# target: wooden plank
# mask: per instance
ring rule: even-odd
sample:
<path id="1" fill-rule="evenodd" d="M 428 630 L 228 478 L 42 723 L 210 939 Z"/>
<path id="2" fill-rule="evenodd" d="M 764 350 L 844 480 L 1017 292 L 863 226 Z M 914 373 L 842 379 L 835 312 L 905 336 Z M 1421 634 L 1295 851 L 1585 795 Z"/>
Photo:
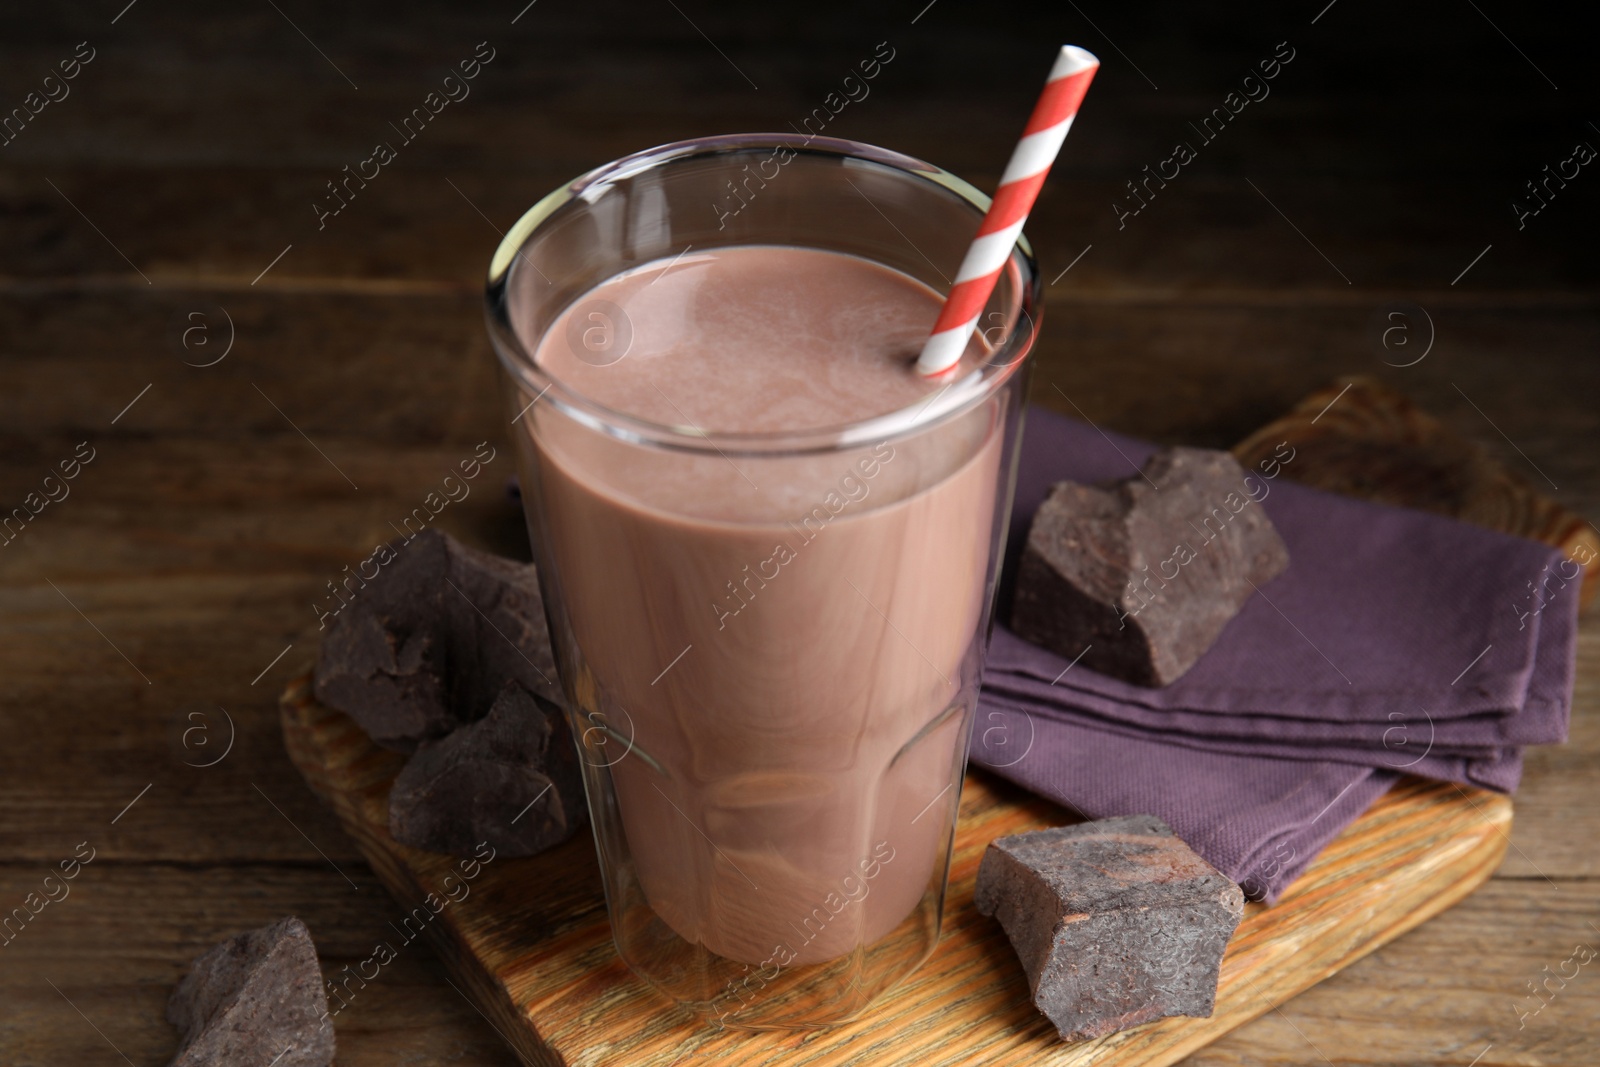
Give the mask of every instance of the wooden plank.
<path id="1" fill-rule="evenodd" d="M 627 972 L 612 950 L 590 844 L 577 839 L 541 856 L 486 869 L 474 893 L 426 927 L 443 957 L 529 1064 L 589 1064 L 617 1058 L 642 1065 L 674 1063 L 684 1056 L 739 1057 L 740 1063 L 839 1064 L 867 1054 L 880 1063 L 1104 1064 L 1169 1065 L 1454 904 L 1491 875 L 1506 847 L 1512 812 L 1508 798 L 1449 785 L 1408 780 L 1333 842 L 1272 910 L 1252 904 L 1224 959 L 1215 1015 L 1206 1020 L 1170 1019 L 1092 1042 L 1064 1046 L 1028 1001 L 1025 980 L 999 929 L 970 905 L 982 850 L 994 836 L 1072 821 L 1057 807 L 973 773 L 963 795 L 945 934 L 932 959 L 861 1021 L 813 1035 L 716 1034 L 686 1022 Z M 406 907 L 442 883 L 455 861 L 396 844 L 387 834 L 387 791 L 404 758 L 375 747 L 346 716 L 316 704 L 306 675 L 291 685 L 281 703 L 286 746 L 308 783 L 334 810 L 382 880 Z"/>
<path id="2" fill-rule="evenodd" d="M 224 937 L 293 914 L 307 922 L 328 978 L 369 959 L 379 940 L 398 941 L 390 926 L 404 916 L 358 859 L 345 868 L 362 888 L 356 892 L 320 859 L 310 866 L 295 863 L 178 865 L 120 862 L 101 851 L 71 884 L 70 896 L 45 908 L 0 955 L 0 1059 L 9 1067 L 124 1064 L 117 1051 L 140 1066 L 167 1063 L 175 1052 L 180 1034 L 163 1018 L 167 997 L 192 960 Z M 334 1017 L 339 1067 L 512 1066 L 516 1061 L 472 1005 L 449 988 L 435 957 L 421 944 L 406 947 Z M 0 899 L 8 908 L 39 887 L 43 865 L 0 865 Z M 103 825 L 87 834 L 103 845 L 117 832 Z M 67 857 L 80 837 L 57 842 Z M 264 1061 L 236 1067 L 268 1067 Z"/>
<path id="3" fill-rule="evenodd" d="M 211 369 L 186 367 L 165 341 L 168 320 L 182 301 L 118 291 L 0 295 L 0 334 L 17 370 L 10 398 L 17 410 L 0 430 L 0 443 L 21 460 L 52 464 L 62 443 L 162 434 L 177 452 L 183 439 L 268 442 L 302 461 L 303 493 L 316 501 L 345 483 L 289 424 L 286 415 L 360 484 L 383 479 L 386 449 L 429 441 L 504 441 L 495 369 L 474 291 L 432 296 L 300 293 L 220 295 L 237 326 L 237 351 Z M 1534 365 L 1502 382 L 1506 362 L 1529 350 L 1588 352 L 1600 347 L 1600 318 L 1592 298 L 1562 306 L 1498 305 L 1485 297 L 1434 309 L 1440 352 L 1409 368 L 1383 366 L 1366 333 L 1376 302 L 1310 301 L 1293 293 L 1278 301 L 1133 292 L 1107 302 L 1097 292 L 1049 294 L 1033 388 L 1037 401 L 1141 437 L 1222 447 L 1237 441 L 1340 373 L 1372 373 L 1542 485 L 1536 466 L 1557 483 L 1551 495 L 1580 511 L 1600 498 L 1600 469 L 1569 442 L 1585 440 L 1600 428 L 1593 407 L 1569 399 L 1600 391 L 1600 363 L 1580 359 Z M 0 488 L 15 496 L 32 489 L 33 473 L 21 462 L 0 470 Z M 129 360 L 116 339 L 131 332 L 149 339 L 151 351 L 138 362 Z M 111 421 L 147 384 L 152 390 L 113 428 Z M 81 386 L 89 379 L 104 393 L 86 403 Z M 1126 359 L 1138 351 L 1142 373 L 1130 376 Z M 338 360 L 316 357 L 321 345 L 339 351 Z M 220 461 L 187 465 L 216 471 Z"/>
<path id="4" fill-rule="evenodd" d="M 476 95 L 441 115 L 437 140 L 415 146 L 431 166 L 451 157 L 510 168 L 550 152 L 571 152 L 621 129 L 675 128 L 678 134 L 783 126 L 817 105 L 879 40 L 891 39 L 901 53 L 878 80 L 872 96 L 839 116 L 853 137 L 909 128 L 914 155 L 946 154 L 967 167 L 1005 156 L 1016 127 L 993 117 L 1023 114 L 1037 89 L 1038 72 L 1017 57 L 1040 40 L 1083 40 L 1106 50 L 1108 61 L 1077 137 L 1098 127 L 1093 156 L 1119 171 L 1152 162 L 1212 107 L 1286 37 L 1299 54 L 1272 85 L 1272 97 L 1246 110 L 1202 163 L 1236 169 L 1279 151 L 1299 169 L 1445 174 L 1465 164 L 1480 172 L 1508 168 L 1548 147 L 1553 125 L 1547 85 L 1482 23 L 1392 11 L 1390 33 L 1374 34 L 1357 19 L 1329 19 L 1314 27 L 1263 1 L 1232 8 L 1226 31 L 1211 12 L 1164 8 L 1159 19 L 1124 16 L 1096 22 L 1123 45 L 1134 39 L 1133 61 L 1112 62 L 1100 30 L 1070 9 L 1043 9 L 1009 27 L 978 8 L 947 7 L 915 21 L 904 5 L 824 3 L 799 16 L 725 0 L 699 0 L 684 19 L 666 5 L 643 7 L 618 1 L 533 8 L 512 25 L 524 4 L 430 11 L 359 4 L 336 8 L 302 3 L 290 13 L 326 59 L 269 6 L 220 10 L 191 1 L 135 9 L 112 28 L 103 12 L 80 3 L 11 15 L 0 27 L 17 74 L 45 71 L 88 34 L 104 46 L 68 101 L 49 108 L 9 150 L 31 161 L 77 158 L 261 165 L 288 157 L 319 162 L 368 141 L 481 39 L 494 41 L 502 56 L 481 75 Z M 1581 70 L 1586 59 L 1575 37 L 1549 22 L 1511 34 L 1552 69 Z M 1355 49 L 1382 77 L 1356 83 L 1329 72 Z M 1497 152 L 1454 134 L 1493 128 Z M 949 76 L 961 67 L 985 72 L 977 84 Z M 1483 69 L 1508 69 L 1506 78 L 1483 79 Z M 1429 33 L 1430 49 L 1414 48 L 1417 33 Z"/>
<path id="5" fill-rule="evenodd" d="M 164 1064 L 176 1046 L 177 1034 L 161 1016 L 167 995 L 192 958 L 236 931 L 294 913 L 308 922 L 328 978 L 366 958 L 404 915 L 360 859 L 342 866 L 364 889 L 357 894 L 313 852 L 311 863 L 238 864 L 94 862 L 85 869 L 66 902 L 50 905 L 26 934 L 0 952 L 0 1050 L 8 1067 L 109 1066 L 124 1062 L 47 983 L 54 981 L 136 1065 Z M 1412 1067 L 1424 1062 L 1464 1067 L 1492 1041 L 1494 1048 L 1477 1067 L 1593 1067 L 1593 1020 L 1600 990 L 1589 983 L 1589 968 L 1521 1031 L 1513 1006 L 1527 1001 L 1526 982 L 1556 968 L 1578 941 L 1599 947 L 1592 884 L 1510 880 L 1498 876 L 1440 916 L 1190 1057 L 1185 1067 L 1249 1067 L 1324 1064 L 1308 1040 L 1336 1063 Z M 417 941 L 336 1016 L 340 1067 L 509 1067 L 518 1062 L 503 1041 L 451 987 L 430 948 Z M 35 887 L 43 872 L 41 863 L 0 864 L 0 902 L 13 903 Z M 684 1056 L 682 1067 L 730 1062 L 708 1056 Z M 77 838 L 57 842 L 70 854 Z"/>
<path id="6" fill-rule="evenodd" d="M 1582 1065 L 1594 1062 L 1594 1027 L 1600 996 L 1587 965 L 1564 989 L 1556 979 L 1542 995 L 1548 1006 L 1524 1019 L 1518 1016 L 1537 1005 L 1527 986 L 1559 970 L 1571 975 L 1574 965 L 1562 966 L 1578 943 L 1600 950 L 1592 884 L 1576 883 L 1557 888 L 1540 879 L 1524 880 L 1495 877 L 1450 913 L 1422 926 L 1294 1000 L 1191 1057 L 1185 1067 L 1254 1067 L 1263 1063 L 1321 1064 L 1326 1057 L 1336 1063 L 1411 1067 L 1422 1062 L 1466 1066 L 1478 1058 L 1477 1067 Z"/>
<path id="7" fill-rule="evenodd" d="M 435 163 L 399 160 L 321 231 L 310 206 L 339 167 L 264 168 L 95 166 L 0 168 L 9 223 L 0 234 L 0 285 L 19 291 L 118 286 L 160 302 L 169 290 L 244 291 L 287 245 L 294 246 L 252 289 L 388 292 L 399 297 L 454 291 L 477 294 L 500 234 L 547 191 L 608 160 L 697 131 L 662 127 L 613 129 L 603 141 L 563 159 L 540 153 L 509 175 L 464 162 L 465 144 Z M 1591 301 L 1600 263 L 1566 257 L 1562 229 L 1516 231 L 1485 206 L 1499 208 L 1505 180 L 1453 178 L 1445 183 L 1419 179 L 1253 175 L 1273 193 L 1270 204 L 1242 178 L 1210 168 L 1173 182 L 1137 216 L 1119 222 L 1112 205 L 1128 201 L 1125 183 L 1150 159 L 1142 159 L 1111 175 L 1086 174 L 1070 164 L 1047 185 L 1029 221 L 1028 234 L 1041 260 L 1050 296 L 1122 303 L 1144 290 L 1173 299 L 1215 292 L 1246 299 L 1287 291 L 1306 303 L 1355 302 L 1368 313 L 1383 300 L 1402 295 L 1434 311 L 1487 291 Z M 987 191 L 999 177 L 992 160 L 967 167 L 937 147 L 930 158 Z M 914 154 L 903 127 L 858 135 Z M 1574 202 L 1568 226 L 1600 224 L 1600 203 Z M 1499 237 L 1497 249 L 1454 289 L 1449 283 L 1476 253 Z M 1300 229 L 1316 236 L 1314 249 L 1272 207 L 1283 206 Z M 77 210 L 115 241 L 114 249 Z"/>

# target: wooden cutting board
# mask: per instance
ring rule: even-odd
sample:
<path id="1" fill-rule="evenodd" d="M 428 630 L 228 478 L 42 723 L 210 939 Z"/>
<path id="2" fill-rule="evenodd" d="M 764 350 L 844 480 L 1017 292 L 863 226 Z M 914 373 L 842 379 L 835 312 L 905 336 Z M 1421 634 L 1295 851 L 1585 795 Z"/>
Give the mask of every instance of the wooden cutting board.
<path id="1" fill-rule="evenodd" d="M 632 976 L 614 952 L 591 837 L 586 832 L 544 855 L 523 859 L 494 858 L 465 882 L 455 859 L 398 845 L 387 832 L 387 795 L 405 757 L 375 746 L 351 719 L 314 701 L 308 673 L 292 683 L 280 701 L 287 751 L 315 792 L 330 806 L 396 900 L 396 950 L 404 937 L 428 936 L 455 981 L 526 1064 L 637 1067 L 708 1065 L 989 1065 L 1154 1067 L 1174 1063 L 1456 903 L 1491 875 L 1507 847 L 1513 806 L 1506 796 L 1407 778 L 1336 838 L 1272 908 L 1249 904 L 1224 958 L 1214 1014 L 1208 1019 L 1171 1018 L 1090 1042 L 1064 1044 L 1031 1004 L 1023 971 L 997 923 L 978 914 L 972 900 L 978 865 L 987 843 L 997 836 L 1076 821 L 1059 808 L 982 772 L 968 773 L 963 793 L 942 939 L 928 962 L 856 1023 L 810 1034 L 714 1032 L 696 1023 Z M 456 896 L 425 923 L 403 921 L 430 894 Z M 341 971 L 326 976 L 336 983 L 360 981 Z"/>

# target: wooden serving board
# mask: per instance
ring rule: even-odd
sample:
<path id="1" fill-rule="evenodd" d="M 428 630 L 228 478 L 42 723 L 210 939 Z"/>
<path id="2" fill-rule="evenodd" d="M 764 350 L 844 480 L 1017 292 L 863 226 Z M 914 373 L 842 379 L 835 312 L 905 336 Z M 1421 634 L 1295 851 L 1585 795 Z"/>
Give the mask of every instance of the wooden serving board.
<path id="1" fill-rule="evenodd" d="M 454 979 L 526 1063 L 543 1067 L 668 1067 L 675 1064 L 802 1065 L 989 1065 L 1153 1067 L 1172 1064 L 1458 902 L 1491 875 L 1506 850 L 1513 806 L 1506 796 L 1407 778 L 1334 840 L 1273 908 L 1249 904 L 1223 960 L 1215 1013 L 1207 1019 L 1171 1018 L 1089 1042 L 1064 1044 L 1031 1003 L 1024 973 L 997 923 L 978 914 L 971 901 L 979 862 L 988 842 L 998 836 L 1074 821 L 1062 809 L 978 771 L 968 775 L 962 798 L 943 936 L 931 959 L 858 1022 L 809 1034 L 714 1032 L 681 1012 L 632 976 L 614 952 L 591 837 L 587 832 L 536 858 L 492 860 L 463 884 L 455 859 L 398 845 L 387 832 L 387 795 L 405 757 L 377 747 L 348 717 L 314 701 L 308 674 L 293 682 L 280 701 L 287 752 L 311 786 L 333 810 L 397 901 L 396 927 L 427 895 L 468 890 L 423 927 Z"/>

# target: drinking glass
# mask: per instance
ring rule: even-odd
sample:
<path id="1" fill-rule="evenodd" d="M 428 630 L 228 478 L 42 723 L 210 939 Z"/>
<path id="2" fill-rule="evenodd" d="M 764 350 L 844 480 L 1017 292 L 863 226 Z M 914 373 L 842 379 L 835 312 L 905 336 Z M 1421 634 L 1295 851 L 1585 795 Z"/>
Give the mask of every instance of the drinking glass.
<path id="1" fill-rule="evenodd" d="M 936 167 L 881 148 L 835 139 L 756 134 L 701 139 L 659 147 L 603 166 L 546 196 L 511 229 L 492 260 L 487 293 L 488 329 L 502 369 L 526 516 L 585 786 L 616 950 L 640 979 L 720 1027 L 797 1030 L 848 1021 L 927 958 L 939 935 L 961 787 L 1010 504 L 1039 286 L 1027 241 L 1019 241 L 981 318 L 984 356 L 911 406 L 852 423 L 742 434 L 652 423 L 606 407 L 549 376 L 534 358 L 540 343 L 568 344 L 585 363 L 622 366 L 634 337 L 627 311 L 591 293 L 610 277 L 647 263 L 750 244 L 843 252 L 893 269 L 945 293 L 989 201 L 970 185 Z"/>

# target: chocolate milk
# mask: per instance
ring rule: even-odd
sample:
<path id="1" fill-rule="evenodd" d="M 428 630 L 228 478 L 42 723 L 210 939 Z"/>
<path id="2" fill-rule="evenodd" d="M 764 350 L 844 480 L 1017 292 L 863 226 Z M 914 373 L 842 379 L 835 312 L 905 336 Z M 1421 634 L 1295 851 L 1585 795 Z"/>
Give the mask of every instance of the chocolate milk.
<path id="1" fill-rule="evenodd" d="M 531 472 L 542 498 L 545 577 L 566 607 L 570 631 L 558 634 L 567 688 L 579 717 L 599 715 L 633 746 L 609 767 L 636 876 L 654 912 L 685 940 L 742 963 L 780 968 L 834 959 L 891 931 L 940 880 L 976 685 L 1005 419 L 993 398 L 928 432 L 808 455 L 752 455 L 733 446 L 702 454 L 644 448 L 583 426 L 544 402 L 524 417 L 536 444 Z M 755 245 L 655 262 L 610 280 L 577 301 L 543 335 L 535 360 L 561 385 L 615 412 L 696 432 L 791 431 L 837 426 L 926 404 L 937 391 L 910 368 L 939 308 L 939 295 L 906 276 L 859 258 L 817 250 Z M 598 354 L 580 341 L 594 328 Z M 614 736 L 607 761 L 625 748 Z"/>

